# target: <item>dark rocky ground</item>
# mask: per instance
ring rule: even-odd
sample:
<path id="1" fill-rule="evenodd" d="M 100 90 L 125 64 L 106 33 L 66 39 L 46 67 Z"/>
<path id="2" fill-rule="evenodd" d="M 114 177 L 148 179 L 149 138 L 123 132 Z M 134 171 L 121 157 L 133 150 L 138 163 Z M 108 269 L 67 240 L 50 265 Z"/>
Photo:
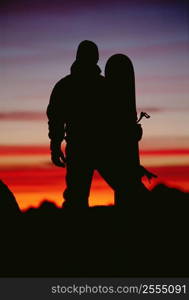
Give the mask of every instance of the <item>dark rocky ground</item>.
<path id="1" fill-rule="evenodd" d="M 189 277 L 189 264 L 188 228 L 189 194 L 161 185 L 156 186 L 147 198 L 129 199 L 128 204 L 125 208 L 109 207 L 96 207 L 83 210 L 59 209 L 49 202 L 44 202 L 39 209 L 31 209 L 24 213 L 20 212 L 13 194 L 8 189 L 1 181 L 0 186 L 1 245 L 0 255 L 0 276 L 7 277 L 93 277 L 183 277 Z"/>

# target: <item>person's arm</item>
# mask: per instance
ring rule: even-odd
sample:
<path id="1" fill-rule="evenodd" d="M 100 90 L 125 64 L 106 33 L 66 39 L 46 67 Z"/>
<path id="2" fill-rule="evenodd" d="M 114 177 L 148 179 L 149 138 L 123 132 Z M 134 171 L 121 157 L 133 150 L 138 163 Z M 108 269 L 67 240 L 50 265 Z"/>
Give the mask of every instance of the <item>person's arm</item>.
<path id="1" fill-rule="evenodd" d="M 62 98 L 62 88 L 59 82 L 58 84 L 56 84 L 51 94 L 49 104 L 47 108 L 48 126 L 49 131 L 48 135 L 50 139 L 51 161 L 57 166 L 61 167 L 65 167 L 65 158 L 63 153 L 61 149 L 61 144 L 64 139 L 65 135 L 65 120 L 63 107 Z"/>

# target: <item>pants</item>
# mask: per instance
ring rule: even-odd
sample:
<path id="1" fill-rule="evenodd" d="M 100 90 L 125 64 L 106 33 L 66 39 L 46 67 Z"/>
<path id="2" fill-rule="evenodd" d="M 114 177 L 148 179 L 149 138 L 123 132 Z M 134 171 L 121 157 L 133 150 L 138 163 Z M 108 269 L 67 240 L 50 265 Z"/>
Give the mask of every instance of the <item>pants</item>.
<path id="1" fill-rule="evenodd" d="M 125 155 L 114 157 L 114 153 L 110 151 L 103 151 L 103 149 L 97 149 L 94 152 L 94 147 L 86 145 L 86 147 L 78 145 L 68 144 L 66 148 L 67 169 L 66 180 L 66 189 L 64 192 L 64 198 L 65 200 L 64 207 L 88 207 L 88 202 L 93 174 L 95 168 L 115 192 L 115 205 L 124 205 L 128 200 L 130 198 L 137 194 L 140 189 L 142 184 L 140 178 L 137 177 L 136 167 L 131 162 L 125 160 Z"/>

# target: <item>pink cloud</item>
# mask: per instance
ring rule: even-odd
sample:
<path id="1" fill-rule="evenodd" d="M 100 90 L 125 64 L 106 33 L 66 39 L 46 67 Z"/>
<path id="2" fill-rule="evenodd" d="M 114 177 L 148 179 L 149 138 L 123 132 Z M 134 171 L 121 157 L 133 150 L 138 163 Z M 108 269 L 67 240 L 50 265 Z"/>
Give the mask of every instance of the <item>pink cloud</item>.
<path id="1" fill-rule="evenodd" d="M 12 111 L 10 112 L 6 112 L 0 113 L 0 121 L 6 120 L 13 121 L 22 121 L 41 120 L 45 120 L 46 116 L 44 112 L 38 112 L 30 111 L 32 112 L 26 111 Z"/>
<path id="2" fill-rule="evenodd" d="M 187 42 L 183 41 L 178 41 L 180 42 L 174 42 L 155 45 L 142 46 L 136 47 L 132 47 L 128 49 L 125 49 L 124 52 L 132 53 L 132 56 L 138 55 L 141 59 L 142 56 L 146 57 L 147 56 L 155 56 L 157 59 L 157 54 L 158 56 L 162 54 L 164 55 L 167 54 L 167 55 L 176 54 L 181 51 L 187 53 L 185 52 L 189 51 L 189 45 Z"/>

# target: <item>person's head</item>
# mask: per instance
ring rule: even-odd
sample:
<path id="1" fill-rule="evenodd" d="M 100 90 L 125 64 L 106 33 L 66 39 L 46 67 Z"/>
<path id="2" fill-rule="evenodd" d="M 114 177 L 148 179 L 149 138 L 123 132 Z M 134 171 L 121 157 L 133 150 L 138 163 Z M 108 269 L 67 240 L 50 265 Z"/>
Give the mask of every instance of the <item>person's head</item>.
<path id="1" fill-rule="evenodd" d="M 92 63 L 96 64 L 98 62 L 99 58 L 99 53 L 97 45 L 93 42 L 88 40 L 84 40 L 79 44 L 76 55 L 76 60 L 86 64 L 87 63 Z"/>
<path id="2" fill-rule="evenodd" d="M 108 60 L 105 67 L 105 77 L 108 79 L 118 81 L 122 81 L 120 82 L 127 80 L 134 80 L 134 69 L 131 61 L 128 56 L 127 56 L 123 54 L 116 54 L 112 56 L 108 59 Z"/>

